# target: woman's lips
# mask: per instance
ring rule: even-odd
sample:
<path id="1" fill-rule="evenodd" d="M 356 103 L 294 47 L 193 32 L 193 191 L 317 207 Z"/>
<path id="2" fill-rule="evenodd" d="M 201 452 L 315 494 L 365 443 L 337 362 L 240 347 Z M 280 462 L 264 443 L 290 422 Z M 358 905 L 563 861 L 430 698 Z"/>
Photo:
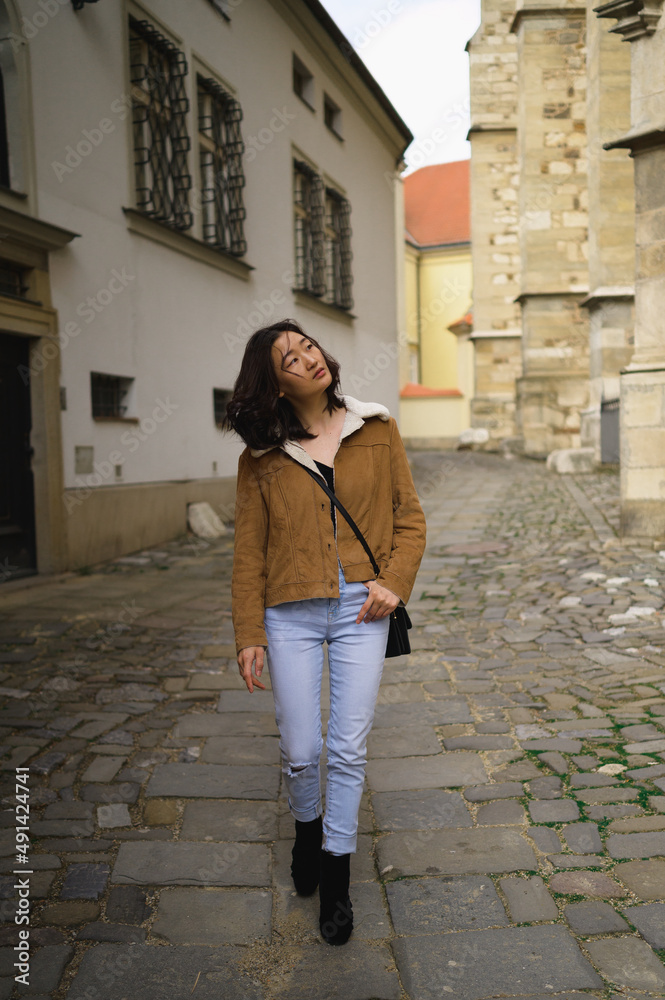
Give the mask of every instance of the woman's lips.
<path id="1" fill-rule="evenodd" d="M 317 371 L 317 372 L 314 377 L 317 378 L 321 377 L 325 375 L 326 371 L 323 367 Z"/>

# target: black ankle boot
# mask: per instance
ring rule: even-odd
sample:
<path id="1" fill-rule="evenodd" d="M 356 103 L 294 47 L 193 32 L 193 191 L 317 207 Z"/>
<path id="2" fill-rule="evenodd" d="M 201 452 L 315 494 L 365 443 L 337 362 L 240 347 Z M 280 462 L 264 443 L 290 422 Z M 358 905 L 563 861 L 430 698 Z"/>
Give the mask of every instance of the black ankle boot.
<path id="1" fill-rule="evenodd" d="M 318 816 L 315 820 L 306 822 L 295 820 L 296 838 L 292 853 L 291 873 L 297 893 L 303 896 L 312 895 L 316 890 L 319 880 L 320 856 L 322 836 L 322 817 Z"/>
<path id="2" fill-rule="evenodd" d="M 332 945 L 342 945 L 347 942 L 353 929 L 353 913 L 349 893 L 350 867 L 350 854 L 335 856 L 321 849 L 321 863 L 319 887 L 320 909 L 319 924 L 321 933 L 325 941 Z"/>

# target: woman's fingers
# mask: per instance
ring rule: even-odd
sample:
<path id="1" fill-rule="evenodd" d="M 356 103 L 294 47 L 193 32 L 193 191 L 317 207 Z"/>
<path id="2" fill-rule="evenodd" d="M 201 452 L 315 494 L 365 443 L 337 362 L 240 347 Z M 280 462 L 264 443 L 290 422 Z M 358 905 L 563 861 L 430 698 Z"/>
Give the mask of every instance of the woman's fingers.
<path id="1" fill-rule="evenodd" d="M 380 619 L 388 615 L 392 612 L 399 602 L 399 598 L 391 592 L 379 586 L 372 588 L 371 583 L 368 587 L 370 592 L 358 615 L 356 623 L 363 621 L 368 622 Z"/>
<path id="2" fill-rule="evenodd" d="M 360 610 L 356 619 L 356 624 L 358 624 L 362 621 L 366 614 L 368 614 L 373 605 L 373 602 L 371 596 L 368 596 L 367 600 L 365 601 Z"/>
<path id="3" fill-rule="evenodd" d="M 243 678 L 250 693 L 252 693 L 255 686 L 265 691 L 265 686 L 262 682 L 258 680 L 262 672 L 264 663 L 264 650 L 262 646 L 257 647 L 247 647 L 241 650 L 238 655 L 238 662 L 240 673 Z M 256 663 L 254 677 L 252 674 L 252 668 Z"/>

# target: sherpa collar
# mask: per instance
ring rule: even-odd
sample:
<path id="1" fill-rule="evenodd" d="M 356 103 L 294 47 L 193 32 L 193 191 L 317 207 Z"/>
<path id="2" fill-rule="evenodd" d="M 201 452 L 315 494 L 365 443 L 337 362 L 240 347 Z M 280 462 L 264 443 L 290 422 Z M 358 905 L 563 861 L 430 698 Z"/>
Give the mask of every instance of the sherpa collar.
<path id="1" fill-rule="evenodd" d="M 340 394 L 347 412 L 345 418 L 340 437 L 340 441 L 361 427 L 365 419 L 378 415 L 382 420 L 387 421 L 390 416 L 389 410 L 383 405 L 379 403 L 360 401 L 351 396 Z M 319 475 L 321 474 L 313 459 L 297 440 L 288 439 L 279 447 L 296 461 L 310 468 Z M 274 445 L 264 449 L 250 449 L 250 453 L 253 457 L 257 458 L 278 446 Z"/>

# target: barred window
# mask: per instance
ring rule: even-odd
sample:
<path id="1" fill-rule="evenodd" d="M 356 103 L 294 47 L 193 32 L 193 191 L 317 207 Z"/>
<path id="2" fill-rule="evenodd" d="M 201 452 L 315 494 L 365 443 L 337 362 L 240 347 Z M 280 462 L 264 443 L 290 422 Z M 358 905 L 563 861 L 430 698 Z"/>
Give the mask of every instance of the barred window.
<path id="1" fill-rule="evenodd" d="M 213 404 L 214 420 L 216 425 L 221 427 L 226 415 L 226 407 L 233 395 L 233 390 L 213 388 Z"/>
<path id="2" fill-rule="evenodd" d="M 350 245 L 350 204 L 340 193 L 330 187 L 325 189 L 325 246 L 326 268 L 326 289 L 324 300 L 345 309 L 353 307 L 351 263 L 352 255 Z"/>
<path id="3" fill-rule="evenodd" d="M 242 161 L 244 146 L 240 129 L 242 110 L 238 101 L 215 81 L 198 75 L 198 104 L 199 153 L 203 241 L 239 257 L 247 251 L 243 223 L 246 214 L 243 204 L 242 190 L 245 184 Z"/>
<path id="4" fill-rule="evenodd" d="M 27 282 L 28 271 L 24 268 L 11 262 L 0 259 L 0 294 L 17 297 L 25 297 L 29 290 L 29 286 Z"/>
<path id="5" fill-rule="evenodd" d="M 305 162 L 294 159 L 294 208 L 295 242 L 296 288 L 320 297 L 326 292 L 326 280 L 324 234 L 324 187 L 321 177 Z"/>
<path id="6" fill-rule="evenodd" d="M 136 198 L 137 208 L 153 218 L 180 230 L 190 229 L 193 219 L 189 206 L 188 193 L 191 187 L 191 177 L 188 171 L 187 156 L 190 146 L 186 123 L 189 104 L 184 83 L 188 68 L 184 53 L 146 21 L 130 17 L 130 64 L 134 138 Z"/>
<path id="7" fill-rule="evenodd" d="M 127 406 L 124 402 L 132 384 L 133 379 L 95 372 L 91 372 L 91 388 L 92 416 L 96 418 L 113 418 L 124 417 L 127 411 Z"/>

